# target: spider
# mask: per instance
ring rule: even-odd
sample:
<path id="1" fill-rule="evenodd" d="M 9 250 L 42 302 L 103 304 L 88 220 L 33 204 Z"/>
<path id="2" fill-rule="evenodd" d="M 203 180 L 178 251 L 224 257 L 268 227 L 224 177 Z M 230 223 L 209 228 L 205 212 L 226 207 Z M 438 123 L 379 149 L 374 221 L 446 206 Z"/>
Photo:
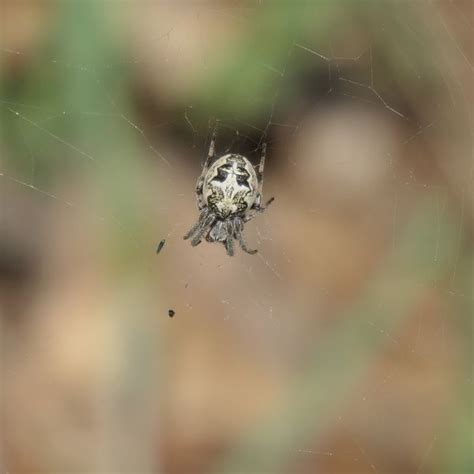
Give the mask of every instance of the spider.
<path id="1" fill-rule="evenodd" d="M 209 242 L 222 242 L 229 256 L 234 256 L 234 239 L 238 240 L 241 249 L 250 254 L 255 254 L 258 250 L 252 250 L 248 248 L 243 236 L 244 224 L 266 209 L 266 208 L 275 198 L 270 199 L 265 206 L 261 206 L 264 167 L 266 154 L 266 142 L 262 145 L 260 162 L 257 173 L 247 158 L 241 155 L 232 153 L 224 155 L 215 160 L 215 146 L 218 130 L 214 129 L 207 158 L 200 176 L 196 184 L 197 206 L 201 212 L 197 222 L 184 237 L 184 239 L 191 239 L 191 245 L 196 246 L 201 243 L 203 236 Z"/>

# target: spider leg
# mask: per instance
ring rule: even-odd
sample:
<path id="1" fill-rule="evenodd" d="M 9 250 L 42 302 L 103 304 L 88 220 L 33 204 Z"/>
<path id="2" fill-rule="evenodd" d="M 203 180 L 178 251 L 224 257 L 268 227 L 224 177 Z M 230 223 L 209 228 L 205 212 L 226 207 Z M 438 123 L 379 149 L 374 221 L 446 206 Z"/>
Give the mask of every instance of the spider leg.
<path id="1" fill-rule="evenodd" d="M 266 209 L 275 199 L 275 197 L 271 197 L 265 204 L 266 205 L 262 208 L 262 211 Z"/>
<path id="2" fill-rule="evenodd" d="M 251 210 L 254 211 L 248 214 L 243 218 L 243 222 L 245 223 L 254 218 L 258 214 L 264 212 L 266 209 L 275 199 L 276 198 L 272 197 L 266 202 L 265 206 L 259 206 L 261 205 L 256 206 Z"/>
<path id="3" fill-rule="evenodd" d="M 191 241 L 191 245 L 194 247 L 198 245 L 202 242 L 202 237 L 205 232 L 206 228 L 202 228 L 194 237 Z"/>
<path id="4" fill-rule="evenodd" d="M 195 193 L 196 191 L 197 201 L 197 206 L 199 211 L 202 211 L 205 207 L 206 203 L 202 193 L 203 189 L 204 182 L 204 178 L 200 177 L 196 186 Z"/>
<path id="5" fill-rule="evenodd" d="M 217 136 L 217 126 L 215 126 L 212 133 L 210 145 L 207 157 L 200 176 L 199 177 L 196 184 L 195 191 L 198 197 L 198 209 L 202 210 L 205 204 L 204 200 L 202 196 L 202 192 L 204 183 L 204 179 L 206 175 L 210 165 L 215 156 L 215 147 Z"/>
<path id="6" fill-rule="evenodd" d="M 206 210 L 202 211 L 197 222 L 196 223 L 182 239 L 186 240 L 193 236 L 198 230 L 201 226 L 204 220 L 208 214 L 209 213 L 208 209 L 204 209 Z"/>
<path id="7" fill-rule="evenodd" d="M 186 240 L 192 237 L 192 242 L 190 243 L 194 246 L 198 245 L 202 236 L 210 225 L 214 222 L 216 216 L 208 211 L 210 210 L 206 208 L 201 214 L 197 222 L 183 238 Z"/>
<path id="8" fill-rule="evenodd" d="M 208 160 L 212 159 L 214 157 L 215 153 L 215 145 L 217 137 L 217 122 L 216 125 L 215 125 L 212 133 L 210 145 L 208 153 Z"/>
<path id="9" fill-rule="evenodd" d="M 233 256 L 234 254 L 234 250 L 233 237 L 229 236 L 228 236 L 225 242 L 225 245 L 228 257 L 229 256 Z"/>
<path id="10" fill-rule="evenodd" d="M 255 206 L 256 208 L 260 208 L 262 195 L 263 195 L 263 189 L 264 169 L 266 157 L 267 144 L 263 141 L 261 153 L 261 157 L 257 172 L 258 183 L 257 196 L 257 200 Z"/>
<path id="11" fill-rule="evenodd" d="M 257 250 L 252 250 L 248 248 L 243 236 L 242 231 L 243 233 L 243 223 L 244 221 L 240 218 L 236 218 L 234 222 L 234 232 L 235 236 L 238 240 L 242 250 L 249 254 L 253 255 L 253 254 L 257 253 Z"/>
<path id="12" fill-rule="evenodd" d="M 266 157 L 266 155 L 267 145 L 265 141 L 262 145 L 262 150 L 260 163 L 258 168 L 259 186 L 259 190 L 260 194 L 262 192 L 263 184 L 263 176 Z"/>
<path id="13" fill-rule="evenodd" d="M 226 228 L 227 234 L 225 242 L 226 251 L 229 256 L 233 256 L 234 254 L 234 228 L 233 224 L 231 220 L 229 220 L 228 219 Z"/>
<path id="14" fill-rule="evenodd" d="M 212 213 L 207 215 L 203 220 L 201 225 L 196 231 L 192 239 L 191 244 L 192 246 L 196 246 L 200 243 L 202 238 L 204 234 L 208 229 L 214 222 L 216 218 L 216 216 Z"/>
<path id="15" fill-rule="evenodd" d="M 261 206 L 261 201 L 263 194 L 263 190 L 264 170 L 266 157 L 267 145 L 265 141 L 262 145 L 261 159 L 258 167 L 257 174 L 258 181 L 257 198 L 255 203 L 253 207 L 255 211 L 259 212 L 263 212 L 267 206 L 273 202 L 274 198 L 269 199 L 265 205 L 266 206 Z M 245 221 L 247 221 L 255 217 L 256 213 L 252 213 Z"/>
<path id="16" fill-rule="evenodd" d="M 201 174 L 201 178 L 202 178 L 206 175 L 210 165 L 215 155 L 215 148 L 217 136 L 217 125 L 215 125 L 213 130 L 211 138 L 210 145 L 207 157 Z"/>
<path id="17" fill-rule="evenodd" d="M 250 249 L 248 248 L 241 232 L 238 232 L 238 237 L 239 243 L 243 251 L 244 251 L 249 254 L 253 255 L 257 253 L 259 251 L 256 249 Z"/>

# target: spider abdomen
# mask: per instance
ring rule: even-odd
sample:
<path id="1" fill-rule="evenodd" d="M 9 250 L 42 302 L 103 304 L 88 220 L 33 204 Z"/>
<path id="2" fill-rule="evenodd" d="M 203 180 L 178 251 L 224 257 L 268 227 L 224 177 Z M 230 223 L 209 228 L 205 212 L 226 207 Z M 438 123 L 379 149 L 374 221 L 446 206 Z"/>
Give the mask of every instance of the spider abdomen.
<path id="1" fill-rule="evenodd" d="M 252 207 L 256 200 L 258 193 L 258 181 L 254 168 L 247 158 L 241 155 L 233 154 L 227 154 L 215 161 L 209 169 L 204 178 L 203 191 L 203 197 L 208 206 L 213 210 L 218 217 L 224 219 L 234 215 L 238 215 L 243 213 Z"/>

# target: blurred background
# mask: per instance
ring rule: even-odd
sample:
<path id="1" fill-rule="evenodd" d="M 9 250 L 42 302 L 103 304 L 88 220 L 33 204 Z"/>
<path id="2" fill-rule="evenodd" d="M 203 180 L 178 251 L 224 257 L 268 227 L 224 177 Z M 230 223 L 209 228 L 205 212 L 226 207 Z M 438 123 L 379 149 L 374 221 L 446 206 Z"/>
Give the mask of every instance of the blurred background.
<path id="1" fill-rule="evenodd" d="M 472 473 L 473 469 L 472 369 L 473 261 L 473 4 L 469 1 L 314 1 L 302 2 L 206 1 L 2 1 L 0 191 L 1 471 L 11 473 L 394 473 Z M 268 141 L 263 199 L 275 196 L 273 206 L 246 226 L 247 242 L 260 253 L 227 257 L 223 246 L 204 243 L 194 249 L 182 237 L 198 218 L 193 189 L 208 150 L 211 123 L 219 119 L 218 153 L 241 152 L 257 164 L 259 143 Z M 155 248 L 162 239 L 166 243 L 158 255 Z"/>

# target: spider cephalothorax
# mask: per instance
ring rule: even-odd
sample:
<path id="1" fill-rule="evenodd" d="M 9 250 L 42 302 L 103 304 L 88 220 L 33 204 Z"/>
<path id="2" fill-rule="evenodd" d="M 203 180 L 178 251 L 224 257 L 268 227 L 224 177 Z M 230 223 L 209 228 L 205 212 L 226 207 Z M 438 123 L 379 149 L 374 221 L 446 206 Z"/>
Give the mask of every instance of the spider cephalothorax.
<path id="1" fill-rule="evenodd" d="M 242 249 L 248 253 L 253 254 L 258 251 L 248 249 L 242 235 L 244 224 L 266 208 L 261 206 L 261 197 L 266 149 L 267 145 L 263 144 L 260 164 L 258 168 L 258 175 L 249 160 L 242 155 L 234 154 L 228 154 L 214 160 L 216 132 L 214 132 L 211 142 L 208 157 L 196 186 L 196 190 L 198 207 L 201 213 L 198 221 L 183 238 L 187 239 L 191 238 L 191 244 L 196 247 L 201 241 L 204 236 L 208 242 L 221 242 L 225 245 L 228 255 L 232 256 L 234 252 L 234 239 L 238 240 Z M 267 205 L 274 199 L 272 198 Z"/>

